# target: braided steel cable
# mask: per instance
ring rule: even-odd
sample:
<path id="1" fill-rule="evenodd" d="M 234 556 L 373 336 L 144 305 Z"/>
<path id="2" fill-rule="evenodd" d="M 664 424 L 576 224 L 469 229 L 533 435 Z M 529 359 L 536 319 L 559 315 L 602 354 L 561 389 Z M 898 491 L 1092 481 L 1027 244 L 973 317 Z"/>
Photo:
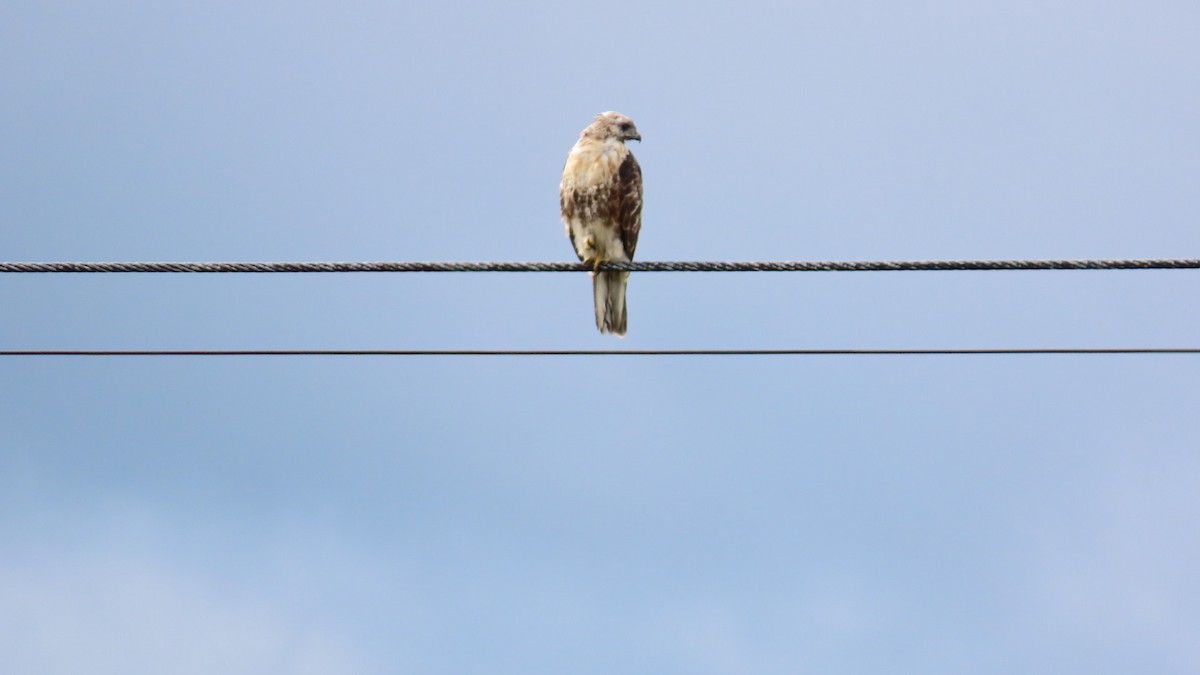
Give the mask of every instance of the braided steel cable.
<path id="1" fill-rule="evenodd" d="M 807 272 L 866 271 L 946 271 L 1200 269 L 1200 259 L 1049 259 L 1045 260 L 944 260 L 922 261 L 770 261 L 756 262 L 694 261 L 614 262 L 601 263 L 597 269 L 642 272 Z M 382 262 L 0 262 L 0 273 L 340 273 L 363 272 L 581 272 L 593 270 L 590 264 L 572 262 Z"/>

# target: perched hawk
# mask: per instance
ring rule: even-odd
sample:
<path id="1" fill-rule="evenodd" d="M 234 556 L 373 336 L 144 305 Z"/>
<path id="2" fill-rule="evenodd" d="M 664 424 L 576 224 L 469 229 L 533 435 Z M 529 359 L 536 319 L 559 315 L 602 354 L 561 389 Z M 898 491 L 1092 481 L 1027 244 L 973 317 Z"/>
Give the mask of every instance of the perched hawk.
<path id="1" fill-rule="evenodd" d="M 642 140 L 632 120 L 619 112 L 600 113 L 583 131 L 567 158 L 560 187 L 561 216 L 579 259 L 594 266 L 607 261 L 632 261 L 641 225 L 643 194 L 641 169 L 625 143 L 626 139 Z M 625 336 L 627 326 L 626 289 L 629 273 L 616 271 L 592 271 L 596 324 L 600 331 Z"/>

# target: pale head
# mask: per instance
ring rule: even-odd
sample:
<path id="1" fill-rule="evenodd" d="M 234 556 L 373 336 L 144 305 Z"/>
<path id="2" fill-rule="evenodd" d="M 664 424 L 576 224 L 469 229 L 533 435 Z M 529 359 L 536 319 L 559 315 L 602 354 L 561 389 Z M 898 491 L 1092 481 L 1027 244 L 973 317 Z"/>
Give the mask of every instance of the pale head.
<path id="1" fill-rule="evenodd" d="M 636 140 L 640 142 L 641 137 L 633 121 L 627 116 L 615 111 L 607 111 L 599 114 L 593 121 L 582 133 L 583 137 L 605 140 L 613 139 L 623 142 L 627 140 Z"/>

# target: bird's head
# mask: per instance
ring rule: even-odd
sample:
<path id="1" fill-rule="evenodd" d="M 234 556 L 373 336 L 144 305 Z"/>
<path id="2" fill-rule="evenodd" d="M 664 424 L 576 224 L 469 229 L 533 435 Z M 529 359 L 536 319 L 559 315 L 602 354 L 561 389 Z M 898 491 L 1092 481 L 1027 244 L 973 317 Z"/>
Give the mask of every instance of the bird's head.
<path id="1" fill-rule="evenodd" d="M 641 137 L 633 121 L 625 115 L 618 112 L 611 111 L 600 113 L 584 131 L 583 135 L 595 138 L 599 140 L 615 139 L 622 142 L 629 140 L 636 140 L 640 142 Z"/>

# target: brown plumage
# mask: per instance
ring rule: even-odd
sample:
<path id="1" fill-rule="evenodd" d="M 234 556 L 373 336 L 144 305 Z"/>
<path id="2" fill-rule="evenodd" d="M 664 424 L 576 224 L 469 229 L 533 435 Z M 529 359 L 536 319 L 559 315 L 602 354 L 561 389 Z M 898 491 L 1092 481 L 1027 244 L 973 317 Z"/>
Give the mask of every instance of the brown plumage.
<path id="1" fill-rule="evenodd" d="M 632 261 L 640 231 L 643 195 L 641 170 L 636 160 L 625 144 L 626 140 L 641 140 L 640 136 L 631 118 L 616 112 L 600 113 L 584 131 L 568 155 L 560 187 L 561 214 L 569 237 L 580 260 L 593 265 L 609 261 Z M 624 336 L 627 328 L 626 290 L 629 272 L 592 272 L 596 323 L 598 330 Z"/>

